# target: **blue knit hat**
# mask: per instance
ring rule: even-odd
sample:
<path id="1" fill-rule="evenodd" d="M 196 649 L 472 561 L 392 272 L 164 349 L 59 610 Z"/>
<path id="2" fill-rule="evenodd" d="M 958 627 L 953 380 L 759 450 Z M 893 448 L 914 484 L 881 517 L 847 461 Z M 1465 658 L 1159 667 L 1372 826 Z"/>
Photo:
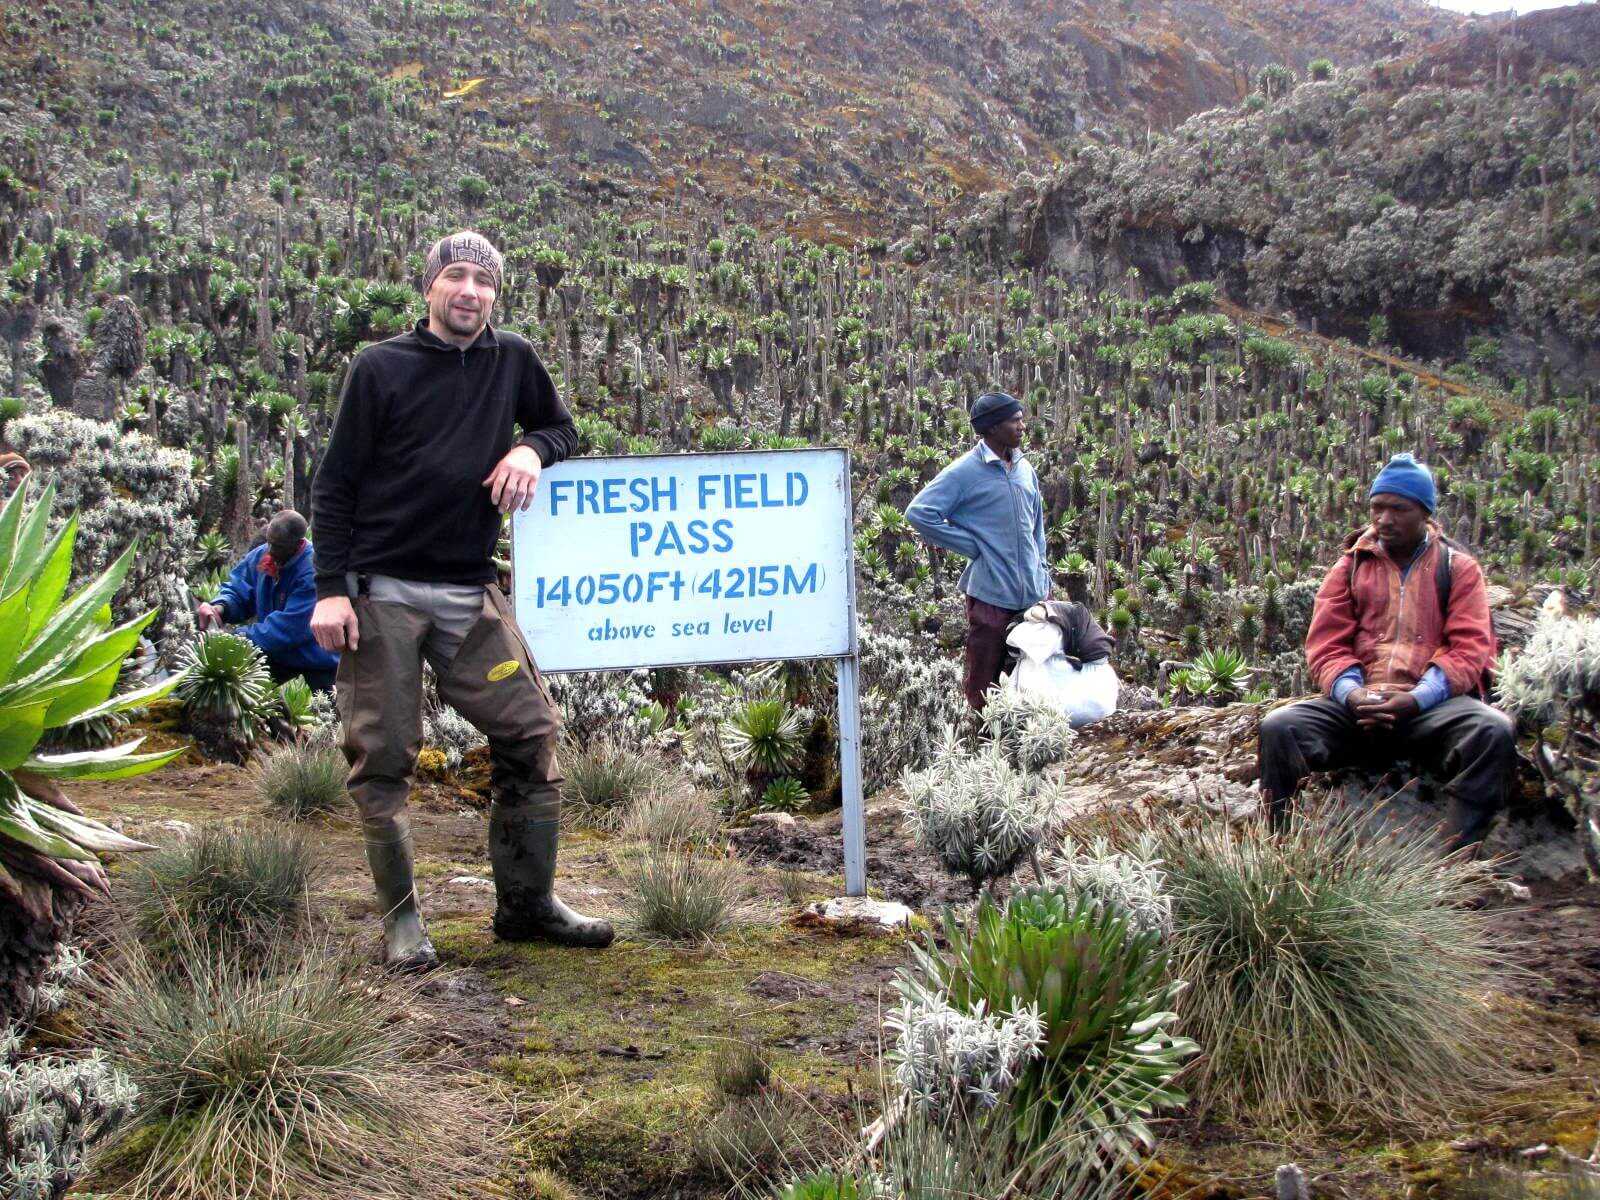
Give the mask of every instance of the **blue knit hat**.
<path id="1" fill-rule="evenodd" d="M 970 410 L 970 418 L 974 430 L 981 435 L 1022 411 L 1023 407 L 1019 400 L 1004 392 L 988 392 L 977 397 Z"/>
<path id="2" fill-rule="evenodd" d="M 1392 457 L 1373 482 L 1369 494 L 1369 498 L 1381 493 L 1401 496 L 1414 501 L 1431 513 L 1437 508 L 1437 491 L 1432 474 L 1427 466 L 1418 462 L 1411 453 L 1399 453 Z"/>

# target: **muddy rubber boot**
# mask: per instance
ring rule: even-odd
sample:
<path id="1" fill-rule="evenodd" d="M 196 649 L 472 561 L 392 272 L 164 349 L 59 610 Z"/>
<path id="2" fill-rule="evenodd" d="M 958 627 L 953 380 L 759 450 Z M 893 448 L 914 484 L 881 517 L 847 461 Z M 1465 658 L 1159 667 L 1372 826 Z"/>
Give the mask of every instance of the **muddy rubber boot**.
<path id="1" fill-rule="evenodd" d="M 439 965 L 437 954 L 428 936 L 420 914 L 414 882 L 413 845 L 408 826 L 396 820 L 391 829 L 377 833 L 367 830 L 366 853 L 383 916 L 384 936 L 384 966 L 397 971 L 426 971 Z"/>
<path id="2" fill-rule="evenodd" d="M 517 942 L 543 940 L 569 946 L 599 948 L 610 945 L 615 936 L 611 922 L 578 914 L 553 895 L 559 826 L 559 820 L 534 820 L 496 803 L 491 812 L 489 844 L 497 901 L 492 931 L 501 940 Z"/>

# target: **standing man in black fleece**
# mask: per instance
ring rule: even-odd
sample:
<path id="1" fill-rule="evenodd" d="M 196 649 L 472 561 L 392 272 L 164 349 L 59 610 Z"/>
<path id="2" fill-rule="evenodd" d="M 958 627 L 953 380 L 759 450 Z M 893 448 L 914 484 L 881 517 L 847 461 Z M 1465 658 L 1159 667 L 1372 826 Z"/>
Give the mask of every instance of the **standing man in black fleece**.
<path id="1" fill-rule="evenodd" d="M 362 350 L 349 369 L 330 441 L 313 486 L 313 518 L 318 550 L 312 634 L 323 648 L 341 654 L 336 684 L 351 794 L 362 816 L 366 850 L 384 917 L 385 962 L 402 970 L 432 967 L 438 960 L 421 918 L 414 885 L 412 840 L 405 804 L 421 741 L 421 667 L 425 658 L 437 677 L 439 694 L 489 738 L 493 794 L 489 842 L 497 899 L 493 930 L 499 938 L 603 947 L 613 939 L 610 923 L 576 914 L 553 895 L 560 799 L 554 756 L 559 717 L 496 581 L 492 558 L 504 515 L 530 505 L 543 467 L 565 459 L 578 445 L 575 427 L 538 355 L 526 338 L 491 327 L 488 318 L 504 277 L 502 256 L 483 236 L 461 231 L 432 245 L 422 283 L 429 315 L 411 331 Z"/>

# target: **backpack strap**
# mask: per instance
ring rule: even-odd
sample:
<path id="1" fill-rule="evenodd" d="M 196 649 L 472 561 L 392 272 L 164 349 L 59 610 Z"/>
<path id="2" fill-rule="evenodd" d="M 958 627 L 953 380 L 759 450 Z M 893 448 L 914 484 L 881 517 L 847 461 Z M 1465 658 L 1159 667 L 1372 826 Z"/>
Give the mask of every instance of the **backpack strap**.
<path id="1" fill-rule="evenodd" d="M 1441 536 L 1441 551 L 1436 564 L 1435 577 L 1441 621 L 1448 617 L 1453 573 L 1453 560 L 1458 544 L 1451 539 Z M 1494 666 L 1492 660 L 1474 687 L 1464 694 L 1487 701 L 1493 693 L 1494 681 Z M 1491 648 L 1495 649 L 1497 641 L 1494 637 L 1491 623 Z"/>
<path id="2" fill-rule="evenodd" d="M 1454 548 L 1448 539 L 1441 538 L 1440 553 L 1436 559 L 1435 579 L 1440 617 L 1442 621 L 1448 615 L 1452 584 Z"/>

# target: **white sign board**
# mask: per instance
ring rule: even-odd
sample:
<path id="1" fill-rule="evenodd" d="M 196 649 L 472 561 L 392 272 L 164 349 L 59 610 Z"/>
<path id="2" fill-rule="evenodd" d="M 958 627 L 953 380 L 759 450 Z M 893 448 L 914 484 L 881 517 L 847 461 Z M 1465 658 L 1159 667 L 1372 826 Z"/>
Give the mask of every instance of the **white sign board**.
<path id="1" fill-rule="evenodd" d="M 567 460 L 543 471 L 533 505 L 513 518 L 513 611 L 542 671 L 553 672 L 849 656 L 856 650 L 853 595 L 852 534 L 848 453 L 840 448 L 710 454 L 592 457 Z"/>

